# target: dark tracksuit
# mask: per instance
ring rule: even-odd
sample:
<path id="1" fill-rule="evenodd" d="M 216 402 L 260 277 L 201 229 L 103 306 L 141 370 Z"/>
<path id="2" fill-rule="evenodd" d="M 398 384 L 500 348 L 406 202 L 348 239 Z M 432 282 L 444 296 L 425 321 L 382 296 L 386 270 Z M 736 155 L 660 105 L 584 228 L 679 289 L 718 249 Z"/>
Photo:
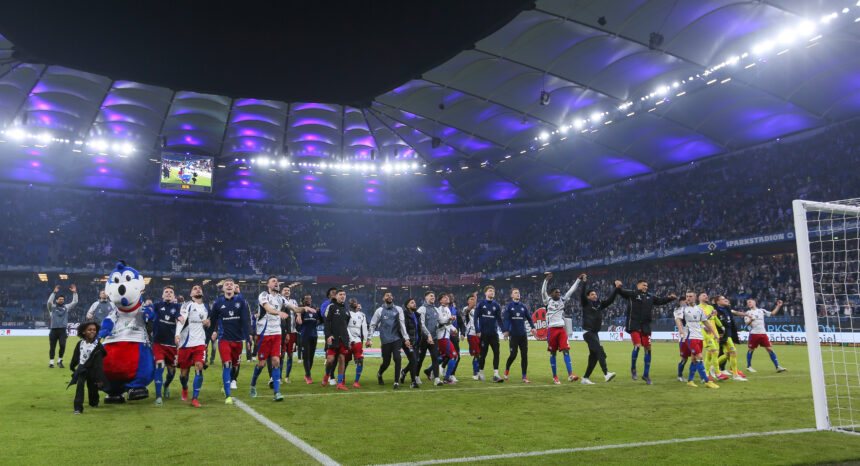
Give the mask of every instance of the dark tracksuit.
<path id="1" fill-rule="evenodd" d="M 324 333 L 326 340 L 327 348 L 338 350 L 342 348 L 348 350 L 350 346 L 350 339 L 348 331 L 348 326 L 351 318 L 350 312 L 347 308 L 346 304 L 334 301 L 327 307 L 324 318 Z M 332 337 L 332 343 L 328 344 L 329 337 Z"/>
<path id="2" fill-rule="evenodd" d="M 589 378 L 596 364 L 599 363 L 604 375 L 608 372 L 606 361 L 606 354 L 600 342 L 598 334 L 602 325 L 602 312 L 612 304 L 618 295 L 618 288 L 614 288 L 609 297 L 604 301 L 592 301 L 587 298 L 587 294 L 586 286 L 581 286 L 581 296 L 580 296 L 583 315 L 582 318 L 582 325 L 585 332 L 583 337 L 589 348 L 589 355 L 587 369 L 584 375 L 585 378 Z"/>
<path id="3" fill-rule="evenodd" d="M 400 375 L 401 384 L 405 379 L 405 374 L 408 370 L 412 381 L 415 381 L 418 377 L 419 366 L 417 349 L 423 342 L 426 343 L 426 337 L 422 338 L 421 332 L 420 317 L 417 312 L 404 309 L 404 324 L 406 328 L 408 336 L 411 341 L 412 348 L 406 347 L 404 340 L 402 348 L 407 358 L 407 367 L 403 369 Z"/>
<path id="4" fill-rule="evenodd" d="M 720 339 L 719 352 L 720 357 L 724 354 L 724 346 L 727 342 L 728 338 L 732 338 L 733 343 L 736 344 L 739 342 L 737 327 L 730 308 L 725 308 L 718 306 L 714 306 L 717 311 L 717 315 L 723 326 L 724 332 Z M 720 364 L 720 370 L 724 370 L 727 360 L 723 360 Z"/>
<path id="5" fill-rule="evenodd" d="M 498 329 L 503 328 L 502 314 L 500 305 L 494 301 L 488 301 L 485 299 L 477 304 L 475 312 L 475 319 L 476 333 L 480 335 L 481 354 L 480 363 L 480 370 L 484 370 L 486 357 L 491 347 L 493 351 L 493 366 L 494 370 L 498 370 L 499 362 L 499 346 Z"/>
<path id="6" fill-rule="evenodd" d="M 311 370 L 313 365 L 318 338 L 317 327 L 319 323 L 319 317 L 317 312 L 309 312 L 305 311 L 301 313 L 302 323 L 299 329 L 301 345 L 301 357 L 305 373 L 305 377 L 311 378 Z"/>
<path id="7" fill-rule="evenodd" d="M 510 354 L 506 364 L 506 373 L 510 368 L 517 356 L 518 350 L 521 354 L 521 366 L 523 377 L 526 377 L 528 364 L 528 334 L 525 323 L 529 322 L 530 328 L 534 329 L 534 324 L 527 307 L 520 302 L 512 302 L 507 305 L 503 315 L 504 327 L 504 331 L 509 333 Z"/>
<path id="8" fill-rule="evenodd" d="M 625 326 L 628 333 L 638 332 L 644 335 L 651 335 L 652 312 L 655 305 L 664 305 L 674 300 L 668 297 L 656 297 L 647 292 L 643 292 L 637 289 L 631 290 L 625 290 L 620 288 L 616 288 L 617 294 L 629 301 L 627 309 Z"/>

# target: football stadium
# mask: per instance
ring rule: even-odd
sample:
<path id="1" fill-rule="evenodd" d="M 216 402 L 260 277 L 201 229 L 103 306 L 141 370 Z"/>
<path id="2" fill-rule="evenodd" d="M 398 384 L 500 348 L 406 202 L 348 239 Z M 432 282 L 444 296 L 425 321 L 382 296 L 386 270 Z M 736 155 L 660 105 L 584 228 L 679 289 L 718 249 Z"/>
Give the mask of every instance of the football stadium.
<path id="1" fill-rule="evenodd" d="M 860 5 L 856 0 L 559 0 L 299 2 L 71 2 L 14 0 L 0 4 L 0 387 L 2 464 L 574 464 L 849 464 L 860 461 Z"/>

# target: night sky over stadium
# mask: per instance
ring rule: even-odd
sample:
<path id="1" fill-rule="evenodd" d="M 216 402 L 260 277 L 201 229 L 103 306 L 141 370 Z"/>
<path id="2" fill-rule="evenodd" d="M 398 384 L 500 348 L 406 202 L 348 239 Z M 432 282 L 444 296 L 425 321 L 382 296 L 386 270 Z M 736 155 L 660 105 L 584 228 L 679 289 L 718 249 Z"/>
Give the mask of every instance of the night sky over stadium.
<path id="1" fill-rule="evenodd" d="M 181 1 L 139 2 L 96 2 L 30 1 L 6 2 L 0 24 L 1 32 L 15 43 L 19 59 L 56 64 L 122 79 L 178 89 L 193 89 L 200 92 L 281 100 L 360 104 L 436 66 L 505 24 L 532 2 L 506 0 L 409 2 L 390 0 L 384 1 L 320 2 L 189 2 Z"/>

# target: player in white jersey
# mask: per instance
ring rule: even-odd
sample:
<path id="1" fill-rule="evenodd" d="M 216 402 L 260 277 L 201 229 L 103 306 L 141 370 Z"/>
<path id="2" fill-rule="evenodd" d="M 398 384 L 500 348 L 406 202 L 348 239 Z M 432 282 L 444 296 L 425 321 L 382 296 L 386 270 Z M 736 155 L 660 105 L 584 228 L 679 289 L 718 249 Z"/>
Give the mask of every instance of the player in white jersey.
<path id="1" fill-rule="evenodd" d="M 747 312 L 742 312 L 732 311 L 736 315 L 740 315 L 745 317 L 745 321 L 749 326 L 749 331 L 747 361 L 747 370 L 753 373 L 758 372 L 751 367 L 751 361 L 754 350 L 759 346 L 763 346 L 767 351 L 778 373 L 787 370 L 779 365 L 776 354 L 773 350 L 766 331 L 765 322 L 765 317 L 776 315 L 780 310 L 784 302 L 777 299 L 776 306 L 771 312 L 764 309 L 758 308 L 754 299 L 746 299 L 747 308 Z"/>
<path id="2" fill-rule="evenodd" d="M 465 333 L 469 349 L 469 353 L 473 358 L 473 379 L 478 381 L 478 374 L 480 367 L 480 363 L 479 358 L 481 353 L 480 344 L 480 339 L 477 337 L 475 325 L 475 311 L 477 300 L 477 291 L 467 297 L 467 306 L 463 309 Z"/>
<path id="3" fill-rule="evenodd" d="M 203 301 L 203 294 L 201 285 L 193 285 L 190 292 L 191 300 L 183 304 L 176 320 L 176 327 L 175 342 L 178 348 L 178 365 L 180 369 L 180 381 L 182 385 L 182 401 L 188 401 L 187 385 L 190 368 L 193 364 L 195 371 L 195 377 L 193 383 L 193 394 L 191 402 L 191 407 L 200 407 L 198 399 L 203 380 L 203 367 L 205 359 L 206 337 L 205 327 L 210 326 L 209 313 L 209 308 Z"/>
<path id="4" fill-rule="evenodd" d="M 551 354 L 550 361 L 553 374 L 553 383 L 559 386 L 560 382 L 557 376 L 556 355 L 557 350 L 562 350 L 564 359 L 569 376 L 568 380 L 572 382 L 580 379 L 573 372 L 569 351 L 568 336 L 566 332 L 563 314 L 566 303 L 581 283 L 581 274 L 567 292 L 562 296 L 559 288 L 553 288 L 547 292 L 548 284 L 554 274 L 548 272 L 541 288 L 541 294 L 546 310 L 546 320 L 548 328 L 547 340 L 548 344 L 548 350 Z"/>
<path id="5" fill-rule="evenodd" d="M 695 292 L 687 291 L 684 298 L 679 302 L 679 306 L 674 312 L 675 323 L 678 330 L 679 336 L 680 361 L 678 365 L 678 380 L 682 382 L 686 382 L 683 376 L 684 369 L 690 356 L 690 348 L 687 342 L 687 331 L 684 319 L 684 313 L 687 308 L 695 305 L 696 296 Z"/>
<path id="6" fill-rule="evenodd" d="M 708 388 L 718 389 L 720 387 L 709 379 L 705 371 L 702 352 L 703 350 L 703 326 L 708 333 L 717 339 L 718 336 L 716 331 L 705 315 L 704 311 L 701 307 L 692 305 L 695 301 L 695 294 L 693 294 L 693 300 L 691 303 L 686 297 L 687 304 L 684 308 L 683 313 L 683 321 L 686 327 L 686 341 L 689 348 L 689 353 L 693 357 L 693 361 L 690 365 L 688 382 L 687 385 L 691 387 L 697 387 L 693 380 L 695 374 L 697 371 L 702 380 Z"/>
<path id="7" fill-rule="evenodd" d="M 363 369 L 363 343 L 370 338 L 366 316 L 362 311 L 361 304 L 354 298 L 349 298 L 350 319 L 347 327 L 350 343 L 348 358 L 354 359 L 356 365 L 355 372 L 355 377 L 353 385 L 354 388 L 360 388 L 359 380 Z"/>
<path id="8" fill-rule="evenodd" d="M 256 383 L 260 373 L 266 365 L 267 360 L 271 360 L 274 396 L 274 401 L 283 401 L 283 395 L 279 393 L 281 374 L 280 364 L 281 340 L 281 319 L 286 319 L 290 316 L 284 311 L 286 304 L 279 292 L 280 285 L 276 276 L 270 276 L 267 280 L 267 290 L 259 294 L 258 301 L 259 306 L 257 327 L 259 342 L 258 346 L 257 363 L 252 378 L 250 389 L 250 397 L 257 397 Z"/>

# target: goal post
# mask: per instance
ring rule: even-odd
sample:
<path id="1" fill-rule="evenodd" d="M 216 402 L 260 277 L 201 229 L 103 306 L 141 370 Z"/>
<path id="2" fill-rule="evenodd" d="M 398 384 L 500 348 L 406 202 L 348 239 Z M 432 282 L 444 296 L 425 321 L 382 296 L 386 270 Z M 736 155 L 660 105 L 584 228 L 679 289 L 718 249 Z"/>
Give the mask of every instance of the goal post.
<path id="1" fill-rule="evenodd" d="M 820 430 L 836 430 L 855 433 L 860 425 L 860 363 L 855 335 L 855 317 L 844 312 L 860 305 L 860 208 L 860 199 L 830 202 L 793 201 L 793 210 L 803 308 L 816 426 Z"/>

